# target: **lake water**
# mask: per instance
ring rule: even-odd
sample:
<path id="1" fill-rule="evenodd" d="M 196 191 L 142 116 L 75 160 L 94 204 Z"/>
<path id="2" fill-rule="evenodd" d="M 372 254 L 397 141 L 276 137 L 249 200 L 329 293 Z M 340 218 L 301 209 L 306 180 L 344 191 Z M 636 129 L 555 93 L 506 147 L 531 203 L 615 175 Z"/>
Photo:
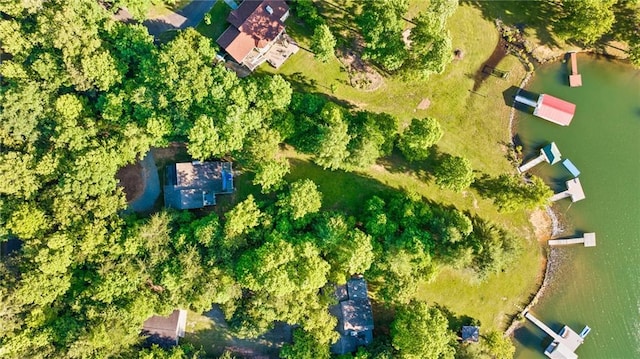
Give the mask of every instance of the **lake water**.
<path id="1" fill-rule="evenodd" d="M 558 331 L 564 323 L 579 333 L 586 324 L 593 329 L 576 353 L 582 358 L 640 358 L 640 71 L 619 63 L 579 54 L 578 63 L 584 86 L 577 88 L 569 88 L 567 63 L 556 63 L 540 67 L 528 88 L 531 92 L 546 93 L 576 104 L 576 114 L 570 126 L 562 127 L 524 113 L 519 114 L 517 130 L 524 146 L 524 153 L 530 157 L 542 146 L 551 141 L 556 142 L 563 158 L 569 158 L 581 172 L 579 177 L 586 195 L 585 200 L 571 204 L 569 199 L 560 200 L 554 207 L 562 217 L 565 229 L 561 236 L 569 236 L 582 232 L 595 232 L 597 236 L 597 248 L 587 248 L 579 246 L 562 248 L 563 261 L 548 290 L 531 312 L 553 329 Z M 543 350 L 550 341 L 538 328 L 528 322 L 525 326 L 516 332 L 517 358 L 545 358 Z M 572 177 L 560 162 L 552 167 L 544 162 L 533 169 L 533 173 L 542 176 L 556 191 L 562 189 L 564 182 Z"/>

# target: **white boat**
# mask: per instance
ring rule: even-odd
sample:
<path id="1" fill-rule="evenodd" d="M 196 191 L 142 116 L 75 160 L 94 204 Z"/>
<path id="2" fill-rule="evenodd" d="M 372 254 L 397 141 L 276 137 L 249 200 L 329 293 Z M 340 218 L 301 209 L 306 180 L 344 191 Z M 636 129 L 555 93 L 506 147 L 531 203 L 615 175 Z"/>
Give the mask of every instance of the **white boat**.
<path id="1" fill-rule="evenodd" d="M 585 326 L 585 327 L 581 332 L 579 335 L 580 335 L 580 337 L 584 339 L 589 333 L 591 330 L 592 329 L 588 326 Z"/>

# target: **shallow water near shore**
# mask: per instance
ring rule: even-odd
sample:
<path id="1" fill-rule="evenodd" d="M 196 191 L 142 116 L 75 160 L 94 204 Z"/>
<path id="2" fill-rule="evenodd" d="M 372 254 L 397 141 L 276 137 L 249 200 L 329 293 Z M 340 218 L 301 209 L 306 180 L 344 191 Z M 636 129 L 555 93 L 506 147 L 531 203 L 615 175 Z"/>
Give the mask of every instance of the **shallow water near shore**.
<path id="1" fill-rule="evenodd" d="M 579 177 L 586 196 L 585 200 L 571 204 L 568 198 L 554 204 L 554 209 L 559 215 L 565 230 L 559 237 L 569 237 L 586 232 L 596 232 L 597 248 L 586 248 L 578 245 L 561 249 L 562 262 L 553 275 L 553 281 L 541 299 L 531 312 L 556 331 L 566 324 L 579 333 L 586 324 L 593 329 L 576 352 L 580 358 L 640 358 L 640 70 L 612 61 L 585 55 L 578 55 L 579 71 L 582 75 L 583 87 L 569 88 L 567 64 L 558 62 L 539 68 L 526 90 L 537 93 L 546 93 L 577 104 L 576 114 L 570 126 L 562 127 L 524 113 L 518 113 L 517 133 L 523 145 L 526 160 L 534 157 L 540 147 L 552 141 L 556 142 L 564 160 L 569 158 L 581 172 Z M 551 340 L 540 330 L 529 322 L 515 332 L 517 349 L 516 358 L 545 358 L 544 349 Z M 533 168 L 532 173 L 542 176 L 555 191 L 563 190 L 565 181 L 573 177 L 560 163 L 553 166 L 544 163 Z"/>

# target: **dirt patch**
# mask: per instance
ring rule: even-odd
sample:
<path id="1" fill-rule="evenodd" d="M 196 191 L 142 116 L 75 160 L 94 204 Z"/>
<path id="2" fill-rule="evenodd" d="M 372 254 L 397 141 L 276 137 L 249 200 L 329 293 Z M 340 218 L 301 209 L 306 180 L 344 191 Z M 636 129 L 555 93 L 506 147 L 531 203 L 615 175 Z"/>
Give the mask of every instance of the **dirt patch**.
<path id="1" fill-rule="evenodd" d="M 362 39 L 355 38 L 352 48 L 345 48 L 337 50 L 337 56 L 348 74 L 351 86 L 364 91 L 376 91 L 383 83 L 383 76 L 361 59 L 362 48 Z"/>
<path id="2" fill-rule="evenodd" d="M 542 242 L 546 241 L 551 238 L 552 232 L 552 221 L 548 214 L 543 210 L 537 210 L 532 212 L 529 219 L 534 228 L 534 233 L 538 241 Z"/>
<path id="3" fill-rule="evenodd" d="M 143 173 L 143 169 L 140 163 L 136 162 L 135 164 L 128 165 L 122 168 L 117 172 L 116 177 L 119 181 L 119 186 L 122 187 L 126 195 L 127 202 L 130 202 L 136 199 L 143 193 L 145 185 Z"/>
<path id="4" fill-rule="evenodd" d="M 425 110 L 429 108 L 431 104 L 431 101 L 427 98 L 425 98 L 418 104 L 417 109 L 420 110 Z"/>

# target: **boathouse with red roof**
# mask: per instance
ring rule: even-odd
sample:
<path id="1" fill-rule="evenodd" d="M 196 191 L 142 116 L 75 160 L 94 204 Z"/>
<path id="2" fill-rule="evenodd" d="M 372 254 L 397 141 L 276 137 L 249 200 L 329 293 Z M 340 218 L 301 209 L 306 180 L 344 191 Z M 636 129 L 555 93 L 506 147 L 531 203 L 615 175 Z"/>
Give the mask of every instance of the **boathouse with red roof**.
<path id="1" fill-rule="evenodd" d="M 547 94 L 540 94 L 533 113 L 536 116 L 557 124 L 563 126 L 568 126 L 574 117 L 576 106 L 575 104 L 565 101 Z"/>

